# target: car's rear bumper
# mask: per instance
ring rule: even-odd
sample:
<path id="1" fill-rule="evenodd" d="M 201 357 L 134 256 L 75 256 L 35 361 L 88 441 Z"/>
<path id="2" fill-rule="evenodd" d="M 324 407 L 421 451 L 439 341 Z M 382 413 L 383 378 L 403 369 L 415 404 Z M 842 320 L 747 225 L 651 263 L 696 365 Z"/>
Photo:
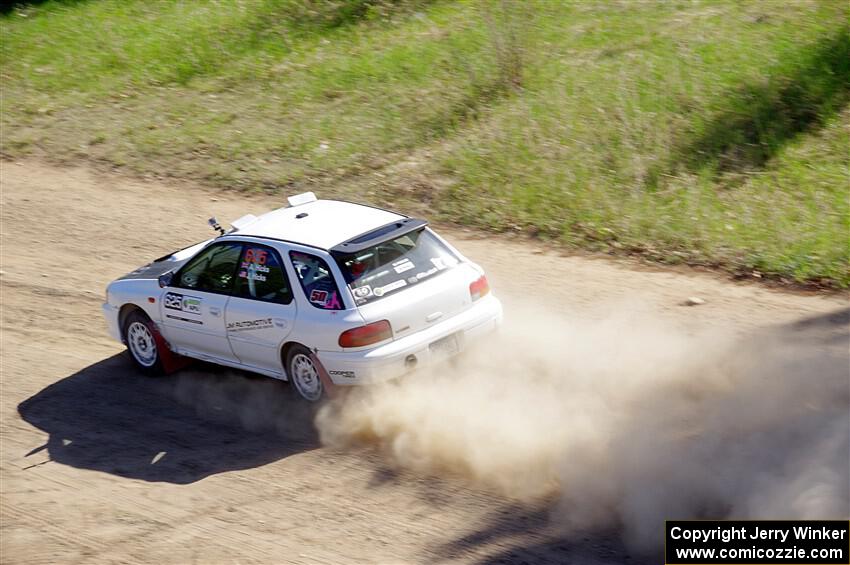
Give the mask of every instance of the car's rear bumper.
<path id="1" fill-rule="evenodd" d="M 430 345 L 453 334 L 456 339 L 457 352 L 461 352 L 477 339 L 497 329 L 502 319 L 502 305 L 493 295 L 487 295 L 466 311 L 440 323 L 411 335 L 372 349 L 348 352 L 317 352 L 318 357 L 334 384 L 343 386 L 375 383 L 392 379 L 444 359 L 452 353 L 435 353 Z"/>

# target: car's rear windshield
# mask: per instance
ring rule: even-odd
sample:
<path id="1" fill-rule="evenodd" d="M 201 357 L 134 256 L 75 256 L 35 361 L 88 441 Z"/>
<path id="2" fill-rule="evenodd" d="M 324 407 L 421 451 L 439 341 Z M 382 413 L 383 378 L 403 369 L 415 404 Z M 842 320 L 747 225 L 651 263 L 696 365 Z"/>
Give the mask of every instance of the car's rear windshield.
<path id="1" fill-rule="evenodd" d="M 337 256 L 337 261 L 357 304 L 362 305 L 369 303 L 418 283 L 443 271 L 455 267 L 459 262 L 456 256 L 435 236 L 427 228 L 416 231 L 382 242 L 360 252 Z"/>

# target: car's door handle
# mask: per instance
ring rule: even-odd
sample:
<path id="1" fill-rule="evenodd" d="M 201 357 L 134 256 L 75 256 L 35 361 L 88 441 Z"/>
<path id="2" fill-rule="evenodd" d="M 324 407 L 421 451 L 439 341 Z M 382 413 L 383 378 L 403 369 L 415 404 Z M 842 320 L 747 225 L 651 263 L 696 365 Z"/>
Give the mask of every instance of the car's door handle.
<path id="1" fill-rule="evenodd" d="M 426 323 L 430 323 L 437 320 L 443 316 L 442 312 L 438 311 L 431 314 L 426 317 Z"/>
<path id="2" fill-rule="evenodd" d="M 220 316 L 221 312 L 220 308 L 216 307 L 210 307 L 209 310 L 210 314 L 217 317 Z"/>

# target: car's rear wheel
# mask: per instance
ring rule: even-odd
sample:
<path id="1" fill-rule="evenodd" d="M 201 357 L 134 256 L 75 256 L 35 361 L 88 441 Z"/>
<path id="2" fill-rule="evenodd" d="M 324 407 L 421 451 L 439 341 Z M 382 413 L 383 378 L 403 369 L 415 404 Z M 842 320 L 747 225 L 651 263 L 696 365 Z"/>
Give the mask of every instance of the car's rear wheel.
<path id="1" fill-rule="evenodd" d="M 150 319 L 140 311 L 134 311 L 129 314 L 124 322 L 123 336 L 131 358 L 137 367 L 148 374 L 157 375 L 162 374 L 163 370 L 161 354 L 158 345 L 156 335 L 157 330 Z"/>
<path id="2" fill-rule="evenodd" d="M 302 346 L 293 346 L 287 354 L 287 372 L 289 380 L 301 398 L 310 402 L 318 402 L 322 397 L 324 393 L 324 388 L 320 377 L 319 370 L 309 350 Z"/>

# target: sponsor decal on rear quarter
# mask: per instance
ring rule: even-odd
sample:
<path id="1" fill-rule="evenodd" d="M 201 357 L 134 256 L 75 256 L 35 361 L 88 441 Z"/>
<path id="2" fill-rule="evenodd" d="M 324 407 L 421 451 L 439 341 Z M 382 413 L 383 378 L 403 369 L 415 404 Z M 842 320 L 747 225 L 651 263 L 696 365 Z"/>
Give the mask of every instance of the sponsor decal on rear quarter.
<path id="1" fill-rule="evenodd" d="M 318 304 L 323 305 L 327 302 L 328 296 L 328 292 L 324 290 L 313 290 L 310 295 L 309 301 Z"/>

